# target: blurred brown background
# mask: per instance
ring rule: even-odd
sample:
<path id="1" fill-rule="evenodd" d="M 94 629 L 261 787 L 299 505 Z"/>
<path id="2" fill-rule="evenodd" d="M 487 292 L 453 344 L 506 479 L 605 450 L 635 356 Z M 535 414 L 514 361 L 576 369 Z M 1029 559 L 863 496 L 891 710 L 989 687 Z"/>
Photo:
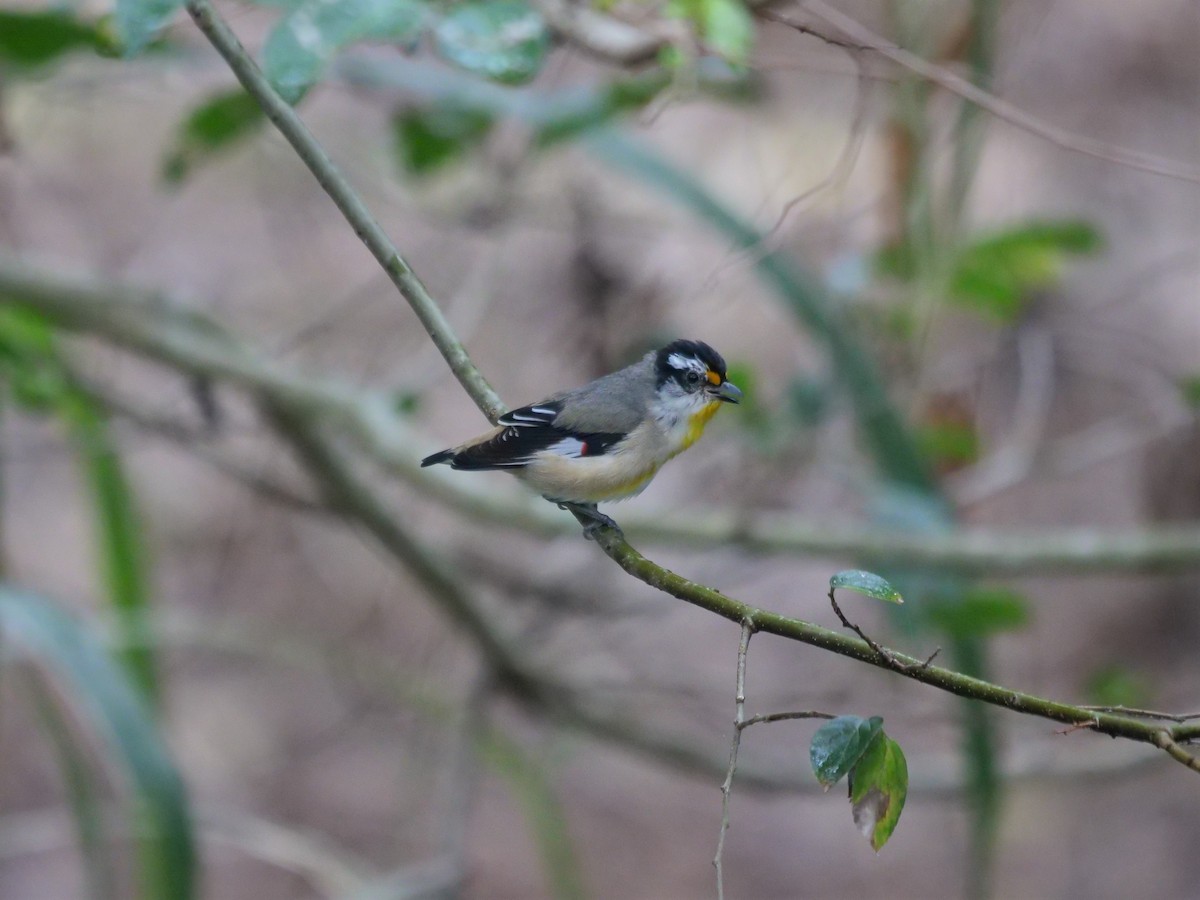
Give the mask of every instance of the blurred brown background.
<path id="1" fill-rule="evenodd" d="M 351 896 L 373 876 L 440 857 L 448 833 L 463 827 L 468 898 L 541 897 L 552 892 L 515 783 L 498 763 L 457 761 L 479 661 L 407 574 L 346 523 L 272 504 L 183 447 L 119 417 L 114 424 L 148 529 L 165 664 L 166 728 L 199 814 L 205 898 Z M 1103 233 L 1103 251 L 1078 260 L 1014 322 L 999 324 L 956 308 L 921 309 L 908 336 L 864 326 L 902 409 L 917 422 L 940 411 L 974 429 L 979 452 L 944 475 L 965 527 L 1125 526 L 1195 519 L 1200 509 L 1200 432 L 1177 384 L 1200 371 L 1200 187 L 1070 151 L 990 117 L 965 220 L 978 231 L 1033 219 L 1083 218 Z M 164 289 L 298 370 L 356 385 L 416 395 L 414 458 L 478 432 L 484 423 L 410 313 L 296 156 L 270 129 L 170 191 L 157 175 L 183 111 L 230 77 L 185 19 L 177 24 L 182 54 L 121 64 L 80 55 L 38 78 L 5 83 L 0 108 L 10 145 L 0 160 L 0 247 L 32 262 Z M 301 113 L 443 306 L 478 365 L 508 403 L 522 403 L 611 369 L 666 336 L 706 339 L 752 379 L 755 404 L 778 417 L 797 375 L 825 384 L 829 361 L 756 277 L 749 255 L 577 146 L 533 158 L 516 128 L 502 128 L 464 162 L 427 179 L 403 178 L 389 154 L 388 112 L 401 98 L 332 81 L 306 101 Z M 751 712 L 809 708 L 882 716 L 907 753 L 913 781 L 897 833 L 877 856 L 854 831 L 841 786 L 822 796 L 807 774 L 810 723 L 781 723 L 745 733 L 742 766 L 794 774 L 809 788 L 771 793 L 736 786 L 725 863 L 728 897 L 954 897 L 963 894 L 966 817 L 957 793 L 955 702 L 935 691 L 768 635 L 752 642 L 748 684 Z M 873 291 L 868 255 L 890 237 L 892 68 L 868 61 L 860 80 L 852 56 L 779 25 L 761 23 L 754 61 L 766 84 L 760 102 L 735 106 L 685 95 L 638 114 L 632 130 L 765 230 L 798 198 L 771 241 L 849 293 Z M 373 470 L 379 495 L 461 574 L 532 659 L 718 761 L 729 747 L 737 628 L 626 577 L 590 543 L 482 525 Z M 993 883 L 997 898 L 1186 898 L 1200 892 L 1200 785 L 1193 774 L 1142 747 L 998 713 L 1003 758 L 1018 774 L 1006 789 Z M 1057 127 L 1193 165 L 1200 155 L 1200 9 L 1188 0 L 1001 2 L 993 93 Z M 498 700 L 489 715 L 555 788 L 589 896 L 672 900 L 715 895 L 712 861 L 720 815 L 719 777 L 693 774 Z M 991 642 L 994 680 L 1041 695 L 1085 702 L 1096 675 L 1116 671 L 1153 707 L 1187 712 L 1200 705 L 1200 593 L 1194 576 L 1106 575 L 1007 579 L 1031 604 L 1032 622 Z M 609 510 L 619 521 L 724 507 L 786 511 L 816 522 L 860 521 L 870 475 L 841 406 L 770 443 L 732 407 L 638 499 Z M 36 417 L 5 415 L 2 427 L 4 551 L 13 580 L 88 611 L 100 591 L 80 475 L 57 427 Z M 79 896 L 84 890 L 58 770 L 27 706 L 0 680 L 0 896 L 31 899 Z M 833 628 L 824 584 L 853 560 L 749 555 L 733 547 L 643 546 L 650 558 L 730 595 Z M 87 339 L 70 344 L 89 377 L 151 414 L 201 426 L 188 383 Z M 252 407 L 220 389 L 221 430 L 206 446 L 250 471 L 304 486 L 284 446 L 268 437 Z M 606 70 L 568 47 L 554 51 L 536 88 L 592 82 Z M 261 9 L 228 6 L 230 21 L 253 48 L 272 18 Z M 893 635 L 877 603 L 858 599 L 852 616 L 875 635 Z M 914 4 L 949 34 L 963 3 Z M 871 3 L 837 5 L 883 32 L 889 20 Z M 464 475 L 505 498 L 520 493 L 502 474 Z M 938 641 L 927 634 L 902 645 L 925 656 Z M 867 311 L 894 298 L 880 289 Z"/>

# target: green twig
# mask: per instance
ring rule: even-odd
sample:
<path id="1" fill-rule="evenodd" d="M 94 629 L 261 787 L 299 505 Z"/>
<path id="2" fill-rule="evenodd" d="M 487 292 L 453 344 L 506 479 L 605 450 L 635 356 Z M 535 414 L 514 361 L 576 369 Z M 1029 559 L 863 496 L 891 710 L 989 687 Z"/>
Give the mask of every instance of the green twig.
<path id="1" fill-rule="evenodd" d="M 685 578 L 650 561 L 610 530 L 602 529 L 595 534 L 600 546 L 625 571 L 654 588 L 735 622 L 753 621 L 757 630 L 808 644 L 885 669 L 956 695 L 1010 710 L 1158 746 L 1163 734 L 1177 742 L 1200 738 L 1200 724 L 1192 723 L 1163 727 L 1161 723 L 1148 723 L 1126 716 L 1088 710 L 1076 705 L 1049 700 L 939 667 L 891 649 L 886 650 L 887 656 L 905 666 L 900 671 L 863 640 L 749 605 Z"/>

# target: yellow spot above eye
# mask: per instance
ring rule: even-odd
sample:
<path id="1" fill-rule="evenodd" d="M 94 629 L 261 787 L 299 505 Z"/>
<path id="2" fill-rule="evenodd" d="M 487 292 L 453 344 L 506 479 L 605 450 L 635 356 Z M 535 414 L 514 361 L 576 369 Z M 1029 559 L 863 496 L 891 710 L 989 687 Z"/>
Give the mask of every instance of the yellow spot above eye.
<path id="1" fill-rule="evenodd" d="M 720 385 L 723 379 L 716 373 L 710 370 L 707 373 L 707 378 L 708 382 L 714 385 Z"/>

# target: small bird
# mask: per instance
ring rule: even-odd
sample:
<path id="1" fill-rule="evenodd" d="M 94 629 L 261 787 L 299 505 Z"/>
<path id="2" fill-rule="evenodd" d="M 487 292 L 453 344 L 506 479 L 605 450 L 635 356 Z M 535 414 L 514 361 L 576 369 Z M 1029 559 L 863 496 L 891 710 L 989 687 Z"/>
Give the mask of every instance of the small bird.
<path id="1" fill-rule="evenodd" d="M 443 463 L 460 470 L 508 470 L 552 502 L 589 520 L 588 533 L 601 525 L 619 530 L 614 521 L 597 510 L 597 504 L 638 495 L 666 462 L 692 445 L 723 402 L 738 403 L 744 395 L 727 377 L 725 360 L 711 347 L 701 341 L 678 340 L 648 354 L 631 365 L 575 389 L 559 393 L 501 416 L 495 429 L 461 445 L 428 456 L 420 462 L 423 467 Z"/>

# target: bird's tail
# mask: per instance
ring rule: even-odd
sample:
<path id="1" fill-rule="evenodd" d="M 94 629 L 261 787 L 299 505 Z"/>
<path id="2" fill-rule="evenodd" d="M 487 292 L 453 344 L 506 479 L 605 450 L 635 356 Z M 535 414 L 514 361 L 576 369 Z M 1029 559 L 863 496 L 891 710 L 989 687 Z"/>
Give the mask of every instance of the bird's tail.
<path id="1" fill-rule="evenodd" d="M 424 458 L 419 465 L 422 467 L 426 467 L 442 463 L 447 463 L 452 461 L 455 454 L 452 449 L 448 449 L 433 454 Z"/>

